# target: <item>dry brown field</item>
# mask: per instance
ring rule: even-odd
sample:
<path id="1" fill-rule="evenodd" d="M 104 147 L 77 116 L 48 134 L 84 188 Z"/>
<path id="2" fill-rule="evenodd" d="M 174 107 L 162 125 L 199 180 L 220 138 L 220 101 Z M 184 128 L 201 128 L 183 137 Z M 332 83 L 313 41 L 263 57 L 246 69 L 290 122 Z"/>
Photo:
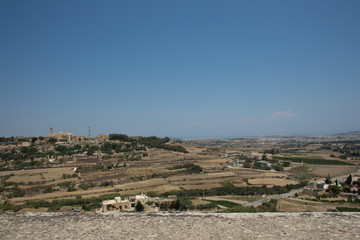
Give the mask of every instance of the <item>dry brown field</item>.
<path id="1" fill-rule="evenodd" d="M 173 176 L 166 179 L 170 182 L 174 182 L 181 181 L 185 178 L 185 179 L 190 181 L 207 179 L 224 178 L 232 177 L 236 175 L 232 172 L 220 172 L 216 173 L 212 173 L 196 174 L 185 175 L 177 176 Z"/>
<path id="2" fill-rule="evenodd" d="M 12 174 L 15 175 L 10 177 L 9 181 L 14 182 L 18 182 L 18 183 L 22 182 L 26 183 L 33 182 L 33 183 L 38 182 L 42 182 L 60 180 L 63 178 L 63 174 L 68 174 L 72 175 L 74 172 L 73 173 L 73 168 L 47 168 L 45 169 L 34 169 L 28 170 L 12 171 L 8 171 L 0 172 L 0 175 L 5 176 L 3 175 L 8 175 Z"/>
<path id="3" fill-rule="evenodd" d="M 154 191 L 152 190 L 156 187 L 162 186 L 167 184 L 166 180 L 159 178 L 155 178 L 157 179 L 152 179 L 144 181 L 117 185 L 106 187 L 97 187 L 92 189 L 86 190 L 80 190 L 72 192 L 56 192 L 36 195 L 34 196 L 28 196 L 11 199 L 16 202 L 22 202 L 27 200 L 44 199 L 52 199 L 69 197 L 80 196 L 84 196 L 88 195 L 97 196 L 102 194 L 114 192 L 118 192 L 121 194 L 125 194 L 124 192 L 131 190 L 136 193 Z"/>
<path id="4" fill-rule="evenodd" d="M 327 177 L 328 174 L 333 177 L 334 176 L 341 176 L 349 174 L 357 171 L 357 169 L 356 167 L 346 166 L 337 166 L 339 165 L 333 166 L 316 165 L 312 165 L 312 167 L 310 173 L 315 175 L 323 177 Z"/>
<path id="5" fill-rule="evenodd" d="M 280 199 L 278 202 L 278 211 L 285 212 L 327 212 L 328 207 L 326 207 L 324 203 L 320 202 L 309 201 L 300 199 L 291 198 L 287 198 L 285 199 Z"/>
<path id="6" fill-rule="evenodd" d="M 250 179 L 248 180 L 250 184 L 255 185 L 261 185 L 259 186 L 265 185 L 269 187 L 271 187 L 275 185 L 282 186 L 284 186 L 288 184 L 298 184 L 299 182 L 292 180 L 281 178 L 257 178 L 253 179 Z"/>

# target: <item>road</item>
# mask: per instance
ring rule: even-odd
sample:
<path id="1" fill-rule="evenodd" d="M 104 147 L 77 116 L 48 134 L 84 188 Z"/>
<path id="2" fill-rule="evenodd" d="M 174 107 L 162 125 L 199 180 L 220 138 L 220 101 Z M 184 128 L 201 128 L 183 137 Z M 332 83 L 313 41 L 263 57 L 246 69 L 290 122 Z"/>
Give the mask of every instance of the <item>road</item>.
<path id="1" fill-rule="evenodd" d="M 253 202 L 245 204 L 244 206 L 251 207 L 255 207 L 259 205 L 269 201 L 273 199 L 278 199 L 292 196 L 303 191 L 303 188 L 301 188 L 287 193 L 275 195 L 269 197 Z"/>
<path id="2" fill-rule="evenodd" d="M 278 199 L 292 196 L 303 191 L 304 188 L 300 188 L 302 189 L 299 189 L 292 191 L 288 193 L 276 195 L 271 196 L 264 199 L 259 200 L 254 202 L 248 203 L 245 205 L 243 206 L 251 207 L 255 207 L 259 205 L 269 201 L 273 199 Z M 334 179 L 344 180 L 350 175 L 343 175 L 345 176 L 334 177 Z M 354 175 L 360 174 L 360 170 L 358 171 L 350 174 Z"/>

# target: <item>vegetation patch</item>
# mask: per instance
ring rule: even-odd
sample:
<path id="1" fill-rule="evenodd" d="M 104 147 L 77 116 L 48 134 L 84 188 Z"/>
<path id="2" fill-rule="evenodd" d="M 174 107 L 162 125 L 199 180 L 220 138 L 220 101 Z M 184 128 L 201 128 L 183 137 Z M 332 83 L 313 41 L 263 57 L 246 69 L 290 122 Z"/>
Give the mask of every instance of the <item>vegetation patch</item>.
<path id="1" fill-rule="evenodd" d="M 27 201 L 22 205 L 13 205 L 7 202 L 0 204 L 0 211 L 12 211 L 16 212 L 24 208 L 32 208 L 36 209 L 41 208 L 48 208 L 49 211 L 58 211 L 64 206 L 75 206 L 81 208 L 85 211 L 89 211 L 97 209 L 101 206 L 101 201 L 109 199 L 113 199 L 120 196 L 119 194 L 106 194 L 98 197 L 86 198 L 81 198 L 81 196 L 78 196 L 74 199 L 57 199 L 52 201 L 38 200 L 33 200 Z"/>
<path id="2" fill-rule="evenodd" d="M 306 171 L 310 169 L 310 167 L 308 166 L 296 166 L 298 167 L 293 167 L 292 170 L 302 171 Z"/>
<path id="3" fill-rule="evenodd" d="M 256 212 L 256 208 L 252 207 L 248 207 L 240 205 L 230 208 L 227 209 L 223 212 Z"/>
<path id="4" fill-rule="evenodd" d="M 199 165 L 195 165 L 195 164 L 190 163 L 188 164 L 177 165 L 175 166 L 167 168 L 170 170 L 185 169 L 184 171 L 179 171 L 182 172 L 189 173 L 191 174 L 196 173 L 194 174 L 199 173 L 203 170 L 202 169 Z"/>
<path id="5" fill-rule="evenodd" d="M 240 204 L 235 203 L 233 202 L 221 200 L 206 200 L 209 201 L 212 203 L 216 203 L 215 204 L 229 208 L 231 208 L 239 206 Z"/>
<path id="6" fill-rule="evenodd" d="M 343 207 L 336 207 L 337 210 L 341 212 L 360 212 L 360 208 Z"/>
<path id="7" fill-rule="evenodd" d="M 166 192 L 161 195 L 165 196 L 172 195 L 176 195 L 179 197 L 190 197 L 213 196 L 236 195 L 250 196 L 259 195 L 270 195 L 286 193 L 291 191 L 291 190 L 300 188 L 306 186 L 306 182 L 302 182 L 294 185 L 292 184 L 288 184 L 285 186 L 273 186 L 272 188 L 268 188 L 265 186 L 258 187 L 254 186 L 250 186 L 238 187 L 235 186 L 230 183 L 225 184 L 221 187 L 209 189 L 188 189 L 174 190 Z"/>
<path id="8" fill-rule="evenodd" d="M 353 164 L 337 160 L 316 159 L 312 158 L 300 157 L 288 157 L 276 156 L 271 157 L 275 160 L 283 160 L 297 162 L 302 162 L 307 164 L 322 165 L 353 165 Z"/>
<path id="9" fill-rule="evenodd" d="M 146 146 L 150 148 L 158 148 L 167 150 L 171 151 L 175 151 L 179 152 L 188 153 L 188 152 L 184 147 L 177 145 L 173 145 L 165 144 L 170 141 L 170 137 L 159 138 L 154 136 L 148 137 L 141 137 L 136 139 L 128 137 L 127 135 L 123 134 L 110 134 L 109 136 L 109 140 L 118 140 L 124 142 L 128 142 L 136 144 L 138 144 Z"/>

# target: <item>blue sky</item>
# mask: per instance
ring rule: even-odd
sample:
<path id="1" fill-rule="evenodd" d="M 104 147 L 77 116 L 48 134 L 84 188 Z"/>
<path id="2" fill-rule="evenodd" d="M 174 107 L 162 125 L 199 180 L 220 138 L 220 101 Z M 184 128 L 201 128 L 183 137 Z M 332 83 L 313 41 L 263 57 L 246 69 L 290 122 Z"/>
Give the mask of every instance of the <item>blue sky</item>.
<path id="1" fill-rule="evenodd" d="M 121 133 L 147 136 L 152 135 L 185 138 L 257 136 L 274 134 L 303 135 L 326 134 L 360 130 L 359 124 L 360 120 L 360 1 L 305 1 L 239 1 L 186 0 L 182 1 L 22 1 L 2 0 L 0 4 L 0 99 L 1 103 L 0 136 L 49 136 L 49 127 L 54 127 L 54 131 L 66 131 L 81 135 L 87 135 L 87 127 L 91 126 L 93 136 L 102 133 Z"/>

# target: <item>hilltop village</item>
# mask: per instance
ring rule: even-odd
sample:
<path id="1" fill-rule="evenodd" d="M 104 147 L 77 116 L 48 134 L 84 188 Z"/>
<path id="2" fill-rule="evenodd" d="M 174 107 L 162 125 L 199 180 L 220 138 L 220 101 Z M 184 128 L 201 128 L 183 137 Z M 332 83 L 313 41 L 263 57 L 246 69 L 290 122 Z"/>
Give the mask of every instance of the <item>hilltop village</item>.
<path id="1" fill-rule="evenodd" d="M 303 138 L 278 136 L 265 138 L 215 139 L 209 140 L 184 140 L 155 137 L 130 136 L 123 134 L 115 134 L 81 137 L 72 133 L 62 132 L 55 133 L 51 127 L 49 136 L 27 137 L 0 137 L 0 207 L 2 211 L 77 211 L 81 212 L 94 211 L 102 212 L 115 211 L 144 211 L 148 212 L 165 211 L 245 212 L 274 211 L 291 212 L 314 211 L 356 211 L 360 209 L 359 190 L 360 137 L 355 133 L 332 136 L 326 136 Z"/>

